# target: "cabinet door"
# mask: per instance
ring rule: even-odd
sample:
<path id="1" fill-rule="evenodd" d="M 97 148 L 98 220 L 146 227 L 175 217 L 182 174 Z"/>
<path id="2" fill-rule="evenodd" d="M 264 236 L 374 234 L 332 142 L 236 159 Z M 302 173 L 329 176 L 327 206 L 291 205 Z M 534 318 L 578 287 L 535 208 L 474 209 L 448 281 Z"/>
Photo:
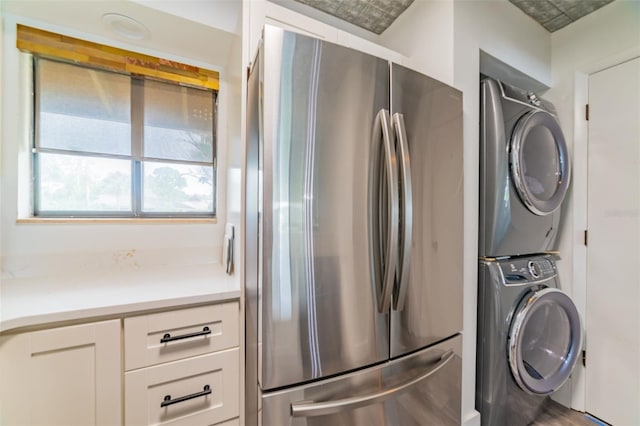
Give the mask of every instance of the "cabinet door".
<path id="1" fill-rule="evenodd" d="M 0 422 L 4 425 L 60 425 L 71 426 L 108 425 L 121 425 L 121 357 L 120 320 L 113 320 L 27 333 L 2 338 L 0 345 L 3 378 L 0 393 Z"/>

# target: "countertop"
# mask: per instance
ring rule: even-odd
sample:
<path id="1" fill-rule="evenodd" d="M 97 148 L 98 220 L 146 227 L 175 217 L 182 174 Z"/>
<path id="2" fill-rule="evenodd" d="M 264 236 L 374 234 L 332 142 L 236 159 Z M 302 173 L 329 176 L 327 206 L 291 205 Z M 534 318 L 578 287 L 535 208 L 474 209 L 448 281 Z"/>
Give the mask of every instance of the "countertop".
<path id="1" fill-rule="evenodd" d="M 221 264 L 212 264 L 173 266 L 158 266 L 101 273 L 85 273 L 69 275 L 30 277 L 3 279 L 0 285 L 0 333 L 27 327 L 34 327 L 64 322 L 124 316 L 151 310 L 175 308 L 196 304 L 236 299 L 240 297 L 239 279 L 226 275 Z"/>

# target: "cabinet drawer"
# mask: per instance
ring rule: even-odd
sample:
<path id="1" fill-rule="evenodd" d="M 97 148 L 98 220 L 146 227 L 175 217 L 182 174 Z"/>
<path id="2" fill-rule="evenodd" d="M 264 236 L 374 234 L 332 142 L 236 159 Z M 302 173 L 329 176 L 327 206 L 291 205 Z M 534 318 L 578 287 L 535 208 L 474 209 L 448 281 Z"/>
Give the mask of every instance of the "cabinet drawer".
<path id="1" fill-rule="evenodd" d="M 125 371 L 158 364 L 238 346 L 239 334 L 238 303 L 232 302 L 127 318 L 124 322 L 125 348 Z"/>
<path id="2" fill-rule="evenodd" d="M 154 425 L 189 426 L 194 425 L 211 425 L 238 417 L 239 413 L 239 349 L 235 348 L 223 351 L 137 370 L 125 373 L 125 426 Z"/>
<path id="3" fill-rule="evenodd" d="M 236 419 L 229 420 L 222 423 L 219 423 L 213 426 L 240 426 L 239 418 L 234 418 Z"/>
<path id="4" fill-rule="evenodd" d="M 219 423 L 213 426 L 238 426 L 240 425 L 239 420 L 239 418 L 234 418 L 236 419 L 229 420 L 222 423 Z"/>

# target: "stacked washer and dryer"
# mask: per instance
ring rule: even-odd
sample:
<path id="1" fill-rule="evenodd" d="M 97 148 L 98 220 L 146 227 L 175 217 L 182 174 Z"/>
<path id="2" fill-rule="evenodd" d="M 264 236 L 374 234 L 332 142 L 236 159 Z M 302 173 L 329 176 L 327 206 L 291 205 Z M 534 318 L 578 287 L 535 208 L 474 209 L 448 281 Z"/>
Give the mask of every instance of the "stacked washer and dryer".
<path id="1" fill-rule="evenodd" d="M 484 78 L 481 83 L 479 268 L 476 407 L 480 412 L 482 425 L 528 425 L 539 413 L 545 398 L 559 388 L 569 377 L 581 352 L 582 340 L 582 326 L 578 312 L 570 297 L 560 290 L 556 261 L 558 257 L 554 251 L 560 222 L 561 206 L 569 185 L 570 165 L 566 144 L 552 104 L 534 94 L 490 78 Z"/>

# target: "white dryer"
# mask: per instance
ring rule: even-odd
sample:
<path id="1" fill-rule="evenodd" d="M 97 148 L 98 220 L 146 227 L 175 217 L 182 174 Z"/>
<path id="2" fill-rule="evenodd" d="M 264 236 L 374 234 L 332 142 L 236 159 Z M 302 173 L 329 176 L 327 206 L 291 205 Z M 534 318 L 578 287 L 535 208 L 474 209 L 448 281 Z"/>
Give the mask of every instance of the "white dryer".
<path id="1" fill-rule="evenodd" d="M 560 209 L 569 186 L 570 174 L 570 165 L 567 147 L 552 104 L 531 93 L 489 78 L 481 80 L 480 190 L 479 257 L 514 256 L 546 252 L 554 249 L 560 218 Z"/>

